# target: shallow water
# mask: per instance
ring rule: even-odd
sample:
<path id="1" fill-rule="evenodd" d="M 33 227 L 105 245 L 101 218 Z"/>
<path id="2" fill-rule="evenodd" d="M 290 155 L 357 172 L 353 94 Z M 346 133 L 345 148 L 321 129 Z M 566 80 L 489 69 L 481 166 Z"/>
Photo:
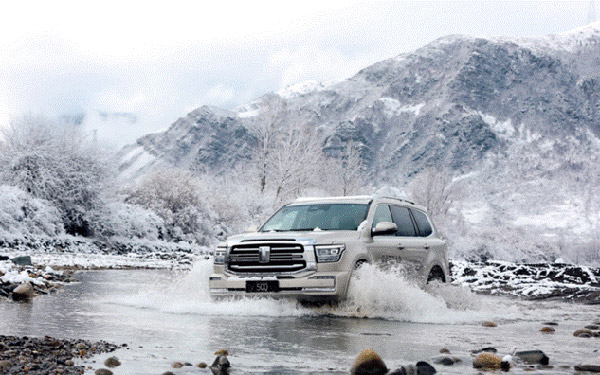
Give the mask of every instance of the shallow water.
<path id="1" fill-rule="evenodd" d="M 171 369 L 171 362 L 211 363 L 215 350 L 228 348 L 234 374 L 345 374 L 360 351 L 366 348 L 374 348 L 391 368 L 428 359 L 444 347 L 463 359 L 463 364 L 448 367 L 436 366 L 440 374 L 477 374 L 471 366 L 470 350 L 492 346 L 498 348 L 500 355 L 508 354 L 514 349 L 541 349 L 550 357 L 552 369 L 537 369 L 540 374 L 573 374 L 572 366 L 578 363 L 598 361 L 600 340 L 575 338 L 571 332 L 599 318 L 598 307 L 558 302 L 528 302 L 498 297 L 477 296 L 464 289 L 451 286 L 438 287 L 426 292 L 404 279 L 399 272 L 377 270 L 366 266 L 352 282 L 349 301 L 335 307 L 307 308 L 289 300 L 252 299 L 212 302 L 208 297 L 207 280 L 211 266 L 205 261 L 196 264 L 191 271 L 183 273 L 156 270 L 94 271 L 78 273 L 79 283 L 66 286 L 57 295 L 38 297 L 30 304 L 0 303 L 0 334 L 43 336 L 104 340 L 129 346 L 115 352 L 123 364 L 115 374 L 160 374 L 168 370 L 181 374 L 201 374 L 210 372 L 194 367 Z M 540 334 L 541 322 L 558 321 L 555 334 Z M 98 369 L 106 355 L 101 355 L 84 364 Z M 498 328 L 481 327 L 483 320 L 496 321 Z M 511 373 L 525 373 L 521 368 Z"/>

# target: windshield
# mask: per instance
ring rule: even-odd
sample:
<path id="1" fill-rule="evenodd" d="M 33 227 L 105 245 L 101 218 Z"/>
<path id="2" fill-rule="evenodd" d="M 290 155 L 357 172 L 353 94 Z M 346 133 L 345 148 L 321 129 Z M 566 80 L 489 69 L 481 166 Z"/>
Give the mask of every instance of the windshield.
<path id="1" fill-rule="evenodd" d="M 302 231 L 325 230 L 357 230 L 359 224 L 366 219 L 368 208 L 368 204 L 312 204 L 310 205 L 292 205 L 284 206 L 269 219 L 263 226 L 260 231 L 262 232 L 275 231 Z"/>

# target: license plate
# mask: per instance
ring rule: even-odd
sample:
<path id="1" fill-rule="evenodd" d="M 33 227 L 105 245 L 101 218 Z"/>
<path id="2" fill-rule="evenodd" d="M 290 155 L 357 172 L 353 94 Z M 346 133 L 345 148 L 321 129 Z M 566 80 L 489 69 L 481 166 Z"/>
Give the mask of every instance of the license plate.
<path id="1" fill-rule="evenodd" d="M 279 282 L 276 280 L 269 280 L 267 281 L 246 281 L 246 293 L 260 293 L 279 292 Z"/>

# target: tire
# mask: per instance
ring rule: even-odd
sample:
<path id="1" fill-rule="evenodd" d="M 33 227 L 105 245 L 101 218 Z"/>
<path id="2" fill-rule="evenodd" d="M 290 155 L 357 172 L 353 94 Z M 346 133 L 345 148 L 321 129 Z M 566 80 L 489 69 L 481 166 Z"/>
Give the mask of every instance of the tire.
<path id="1" fill-rule="evenodd" d="M 442 269 L 438 266 L 434 266 L 431 270 L 427 278 L 427 285 L 431 282 L 437 282 L 444 283 L 446 279 L 445 275 Z"/>

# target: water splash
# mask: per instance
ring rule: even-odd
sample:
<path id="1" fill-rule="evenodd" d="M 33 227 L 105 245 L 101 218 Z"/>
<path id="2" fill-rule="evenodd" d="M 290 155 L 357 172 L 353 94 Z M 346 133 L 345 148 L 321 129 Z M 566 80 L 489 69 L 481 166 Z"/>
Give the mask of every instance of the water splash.
<path id="1" fill-rule="evenodd" d="M 266 316 L 334 316 L 350 318 L 368 318 L 410 322 L 444 324 L 477 323 L 483 320 L 517 320 L 522 318 L 522 310 L 516 303 L 498 304 L 496 299 L 475 295 L 468 288 L 444 284 L 430 285 L 422 288 L 405 276 L 401 269 L 397 268 L 384 270 L 366 264 L 354 273 L 349 289 L 348 299 L 335 306 L 328 305 L 317 308 L 306 307 L 292 299 L 259 298 L 255 297 L 236 298 L 214 301 L 210 298 L 208 287 L 208 279 L 212 271 L 212 262 L 208 260 L 201 260 L 196 262 L 190 271 L 175 274 L 170 282 L 160 281 L 154 287 L 133 296 L 122 296 L 112 303 L 179 314 L 193 314 L 215 316 Z"/>

